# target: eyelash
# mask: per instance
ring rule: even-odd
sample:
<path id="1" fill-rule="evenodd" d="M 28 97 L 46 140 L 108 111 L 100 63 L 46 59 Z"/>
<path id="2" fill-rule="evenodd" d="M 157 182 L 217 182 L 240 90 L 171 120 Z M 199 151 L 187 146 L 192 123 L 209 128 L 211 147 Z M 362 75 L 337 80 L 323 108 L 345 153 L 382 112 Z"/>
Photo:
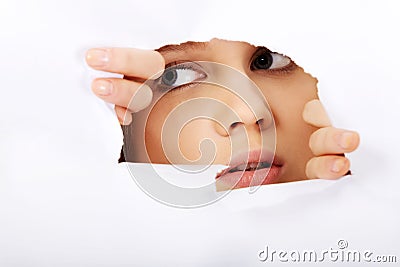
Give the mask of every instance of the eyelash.
<path id="1" fill-rule="evenodd" d="M 263 70 L 258 70 L 260 71 L 267 72 L 271 74 L 280 75 L 287 75 L 293 72 L 297 67 L 297 66 L 293 61 L 286 66 L 282 68 L 277 69 Z"/>
<path id="2" fill-rule="evenodd" d="M 172 88 L 170 86 L 159 84 L 158 86 L 162 88 L 159 88 L 160 93 L 161 92 L 168 92 L 168 93 L 173 91 L 177 92 L 187 88 L 193 87 L 201 82 L 194 81 L 192 82 L 191 82 L 176 86 Z M 190 65 L 185 65 L 185 63 L 193 63 L 190 61 L 174 61 L 165 65 L 165 70 L 167 70 L 169 68 L 180 65 L 177 69 L 186 70 L 198 71 Z M 159 78 L 160 79 L 162 76 Z"/>
<path id="3" fill-rule="evenodd" d="M 258 72 L 262 72 L 267 74 L 282 75 L 287 75 L 289 74 L 298 67 L 289 57 L 290 63 L 285 66 L 281 68 L 263 69 L 255 69 L 250 71 Z M 200 82 L 196 81 L 191 82 L 187 83 L 171 88 L 170 86 L 159 84 L 159 92 L 171 92 L 173 91 L 178 92 L 185 89 L 192 87 L 200 83 Z M 189 63 L 192 61 L 174 61 L 165 65 L 165 69 L 167 69 L 175 66 L 180 65 L 178 69 L 185 70 L 189 70 L 198 71 L 190 65 L 185 65 L 185 63 Z M 251 69 L 251 66 L 256 58 L 266 52 L 279 55 L 284 57 L 288 57 L 277 53 L 273 52 L 268 49 L 264 47 L 260 47 L 256 52 L 254 52 L 249 64 L 249 69 Z"/>
<path id="4" fill-rule="evenodd" d="M 167 89 L 164 91 L 162 92 L 168 91 L 166 92 L 171 92 L 173 91 L 178 92 L 185 89 L 192 87 L 196 86 L 195 85 L 199 84 L 199 82 L 194 82 L 196 81 L 184 84 L 174 87 L 171 89 Z"/>
<path id="5" fill-rule="evenodd" d="M 288 57 L 284 55 L 274 52 L 270 51 L 268 48 L 264 47 L 259 47 L 256 51 L 252 56 L 249 65 L 250 70 L 254 60 L 259 56 L 263 54 L 261 53 L 267 52 L 271 54 L 279 55 L 288 58 L 291 62 L 285 66 L 281 68 L 265 69 L 259 69 L 251 70 L 257 72 L 262 72 L 267 74 L 280 75 L 288 75 L 298 67 L 297 64 Z"/>

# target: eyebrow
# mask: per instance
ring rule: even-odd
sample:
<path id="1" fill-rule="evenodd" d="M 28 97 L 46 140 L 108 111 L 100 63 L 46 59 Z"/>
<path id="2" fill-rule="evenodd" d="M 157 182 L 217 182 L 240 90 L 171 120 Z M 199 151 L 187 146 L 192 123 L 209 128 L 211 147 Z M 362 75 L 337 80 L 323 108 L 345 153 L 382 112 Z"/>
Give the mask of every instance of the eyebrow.
<path id="1" fill-rule="evenodd" d="M 175 52 L 183 52 L 187 50 L 196 50 L 200 49 L 201 50 L 205 50 L 208 44 L 208 42 L 199 42 L 189 41 L 184 43 L 178 44 L 171 44 L 163 46 L 155 50 L 163 54 L 165 54 Z"/>

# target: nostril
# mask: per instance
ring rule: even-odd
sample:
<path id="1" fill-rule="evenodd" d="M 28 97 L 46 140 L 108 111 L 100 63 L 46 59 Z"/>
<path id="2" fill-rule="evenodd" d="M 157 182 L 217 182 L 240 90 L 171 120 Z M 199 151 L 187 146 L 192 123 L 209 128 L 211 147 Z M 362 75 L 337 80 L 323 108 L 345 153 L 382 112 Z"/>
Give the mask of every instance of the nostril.
<path id="1" fill-rule="evenodd" d="M 262 118 L 258 120 L 257 119 L 256 124 L 261 126 L 262 125 L 264 124 L 265 120 L 266 119 Z"/>
<path id="2" fill-rule="evenodd" d="M 234 129 L 235 128 L 241 124 L 243 123 L 241 122 L 234 122 L 230 125 L 230 129 Z"/>
<path id="3" fill-rule="evenodd" d="M 269 118 L 264 117 L 256 121 L 256 123 L 260 129 L 261 130 L 265 130 L 269 128 L 270 126 L 274 126 L 273 124 L 273 120 L 272 120 Z"/>

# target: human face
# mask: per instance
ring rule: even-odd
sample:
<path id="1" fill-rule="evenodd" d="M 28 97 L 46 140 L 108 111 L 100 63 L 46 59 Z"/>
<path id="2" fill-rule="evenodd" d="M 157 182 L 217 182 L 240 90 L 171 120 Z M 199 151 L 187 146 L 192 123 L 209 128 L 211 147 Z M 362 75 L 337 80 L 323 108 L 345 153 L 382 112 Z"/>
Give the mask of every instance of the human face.
<path id="1" fill-rule="evenodd" d="M 241 42 L 212 39 L 211 41 L 199 43 L 189 42 L 178 45 L 171 45 L 160 48 L 159 52 L 164 56 L 167 68 L 180 63 L 185 64 L 198 61 L 205 61 L 223 64 L 236 70 L 258 87 L 269 106 L 258 104 L 250 108 L 241 97 L 232 92 L 216 85 L 203 83 L 191 83 L 187 86 L 161 92 L 154 90 L 154 103 L 147 109 L 134 115 L 131 132 L 135 134 L 134 140 L 129 140 L 136 151 L 127 157 L 129 161 L 168 164 L 183 164 L 187 163 L 204 164 L 208 163 L 229 165 L 231 166 L 217 176 L 221 179 L 230 176 L 237 170 L 243 177 L 235 187 L 249 187 L 249 177 L 258 176 L 264 179 L 263 184 L 287 182 L 306 179 L 305 167 L 312 154 L 308 144 L 310 136 L 316 129 L 305 122 L 301 116 L 305 103 L 313 99 L 317 99 L 317 80 L 308 74 L 287 57 L 270 51 L 262 47 L 256 47 L 245 42 Z M 167 119 L 183 103 L 188 103 L 194 99 L 208 99 L 211 105 L 204 104 L 201 108 L 210 109 L 208 118 L 199 117 L 180 125 L 176 121 Z M 212 100 L 222 103 L 239 117 L 227 116 L 218 105 L 212 105 Z M 203 78 L 201 71 L 184 70 L 180 69 L 195 80 Z M 171 72 L 166 71 L 157 81 L 164 82 L 173 79 Z M 165 135 L 167 128 L 179 130 L 176 135 Z M 176 145 L 176 149 L 170 153 L 166 149 L 171 143 Z M 259 170 L 270 169 L 268 176 Z M 262 110 L 259 116 L 253 112 L 258 109 Z M 196 104 L 186 105 L 196 110 Z M 273 165 L 266 169 L 265 162 Z M 213 143 L 201 143 L 206 139 Z M 273 162 L 270 155 L 274 155 Z"/>

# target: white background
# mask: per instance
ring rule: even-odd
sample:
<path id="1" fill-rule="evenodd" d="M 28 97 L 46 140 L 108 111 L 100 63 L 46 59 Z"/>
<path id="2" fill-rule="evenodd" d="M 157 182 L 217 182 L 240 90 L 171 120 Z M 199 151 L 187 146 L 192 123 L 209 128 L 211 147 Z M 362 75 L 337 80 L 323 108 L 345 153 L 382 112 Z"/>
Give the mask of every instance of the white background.
<path id="1" fill-rule="evenodd" d="M 244 1 L 240 3 L 201 1 L 21 1 L 1 0 L 0 5 L 0 72 L 1 77 L 0 156 L 0 266 L 222 266 L 251 266 L 271 264 L 258 261 L 257 253 L 267 245 L 276 250 L 322 250 L 337 247 L 337 240 L 346 239 L 353 250 L 370 250 L 376 255 L 396 255 L 400 261 L 399 177 L 398 173 L 400 94 L 398 26 L 400 22 L 397 1 Z M 285 53 L 319 79 L 320 95 L 335 125 L 360 131 L 361 145 L 358 151 L 350 155 L 354 175 L 336 182 L 314 181 L 264 187 L 252 196 L 244 190 L 238 190 L 216 204 L 200 209 L 186 210 L 167 207 L 153 200 L 138 189 L 125 167 L 116 165 L 122 139 L 117 120 L 109 107 L 93 96 L 89 89 L 91 79 L 99 74 L 88 69 L 84 62 L 85 49 L 98 46 L 124 46 L 155 48 L 166 43 L 190 40 L 206 40 L 214 36 L 265 45 L 276 51 Z"/>

